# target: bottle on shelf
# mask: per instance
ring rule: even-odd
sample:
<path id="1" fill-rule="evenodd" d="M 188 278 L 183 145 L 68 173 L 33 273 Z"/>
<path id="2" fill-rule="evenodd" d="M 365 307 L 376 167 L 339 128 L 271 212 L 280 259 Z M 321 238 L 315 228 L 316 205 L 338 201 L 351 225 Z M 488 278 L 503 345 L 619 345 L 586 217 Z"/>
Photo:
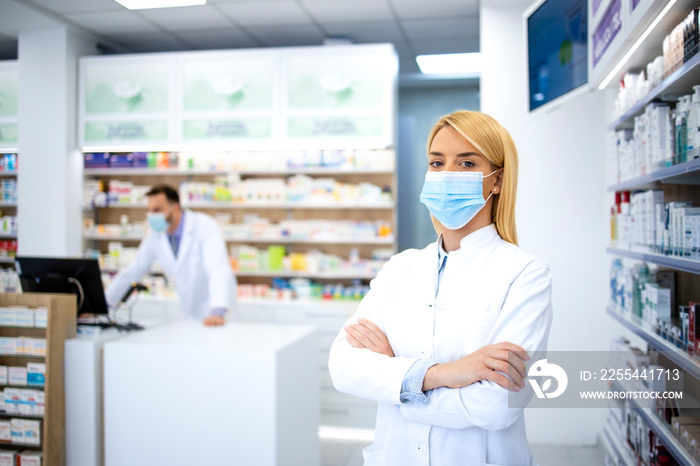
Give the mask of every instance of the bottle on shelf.
<path id="1" fill-rule="evenodd" d="M 685 162 L 687 160 L 686 156 L 687 150 L 687 120 L 688 116 L 687 107 L 687 101 L 686 96 L 682 96 L 678 100 L 676 107 L 675 118 L 675 153 L 674 164 Z"/>

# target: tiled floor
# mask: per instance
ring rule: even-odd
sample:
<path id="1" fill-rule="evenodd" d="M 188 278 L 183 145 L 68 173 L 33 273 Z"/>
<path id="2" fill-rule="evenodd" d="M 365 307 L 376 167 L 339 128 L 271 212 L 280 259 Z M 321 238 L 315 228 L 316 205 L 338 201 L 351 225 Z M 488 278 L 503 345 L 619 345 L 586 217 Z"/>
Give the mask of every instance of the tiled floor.
<path id="1" fill-rule="evenodd" d="M 604 454 L 601 448 L 593 446 L 563 446 L 541 445 L 531 445 L 532 452 L 540 466 L 595 466 L 604 465 Z M 362 449 L 371 442 L 362 442 L 339 440 L 322 440 L 322 466 L 363 466 Z"/>

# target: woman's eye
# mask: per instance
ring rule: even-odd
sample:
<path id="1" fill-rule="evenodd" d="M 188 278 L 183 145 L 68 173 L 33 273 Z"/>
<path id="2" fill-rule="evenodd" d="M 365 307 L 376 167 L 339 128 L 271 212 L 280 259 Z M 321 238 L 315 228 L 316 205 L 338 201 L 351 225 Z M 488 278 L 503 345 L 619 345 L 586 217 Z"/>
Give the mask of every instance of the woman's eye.
<path id="1" fill-rule="evenodd" d="M 463 161 L 461 165 L 467 168 L 471 168 L 475 166 L 475 164 L 473 162 L 469 161 Z"/>
<path id="2" fill-rule="evenodd" d="M 443 163 L 440 161 L 432 161 L 431 163 L 430 161 L 430 166 L 435 167 L 439 167 L 443 166 Z"/>

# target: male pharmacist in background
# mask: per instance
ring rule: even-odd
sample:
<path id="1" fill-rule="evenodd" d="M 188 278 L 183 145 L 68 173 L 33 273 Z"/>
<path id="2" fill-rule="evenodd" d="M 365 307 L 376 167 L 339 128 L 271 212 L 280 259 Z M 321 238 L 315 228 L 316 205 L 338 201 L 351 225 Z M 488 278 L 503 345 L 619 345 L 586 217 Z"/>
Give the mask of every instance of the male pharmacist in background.
<path id="1" fill-rule="evenodd" d="M 151 231 L 141 242 L 136 260 L 131 266 L 116 276 L 106 291 L 107 302 L 111 306 L 116 305 L 133 283 L 137 282 L 150 271 L 152 264 L 157 261 L 169 279 L 173 280 L 185 317 L 203 320 L 205 326 L 218 326 L 224 324 L 226 311 L 234 311 L 236 291 L 236 282 L 229 262 L 225 244 L 219 228 L 214 219 L 205 214 L 181 209 L 178 191 L 167 185 L 155 185 L 147 194 L 147 220 Z"/>

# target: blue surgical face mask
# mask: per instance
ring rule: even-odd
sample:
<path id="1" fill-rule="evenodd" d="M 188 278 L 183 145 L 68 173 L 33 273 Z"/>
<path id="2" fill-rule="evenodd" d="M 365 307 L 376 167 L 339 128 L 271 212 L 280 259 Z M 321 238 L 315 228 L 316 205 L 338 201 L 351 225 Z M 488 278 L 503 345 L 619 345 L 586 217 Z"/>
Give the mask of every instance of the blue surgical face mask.
<path id="1" fill-rule="evenodd" d="M 168 227 L 168 222 L 164 213 L 160 212 L 156 213 L 147 213 L 147 220 L 152 230 L 156 232 L 161 232 L 165 231 Z"/>
<path id="2" fill-rule="evenodd" d="M 429 210 L 432 215 L 446 228 L 450 230 L 457 230 L 465 226 L 483 207 L 491 196 L 486 199 L 483 198 L 483 172 L 454 172 L 448 171 L 434 172 L 428 171 L 426 175 L 423 189 L 420 196 L 420 200 Z M 485 177 L 491 176 L 499 170 L 495 171 Z"/>

